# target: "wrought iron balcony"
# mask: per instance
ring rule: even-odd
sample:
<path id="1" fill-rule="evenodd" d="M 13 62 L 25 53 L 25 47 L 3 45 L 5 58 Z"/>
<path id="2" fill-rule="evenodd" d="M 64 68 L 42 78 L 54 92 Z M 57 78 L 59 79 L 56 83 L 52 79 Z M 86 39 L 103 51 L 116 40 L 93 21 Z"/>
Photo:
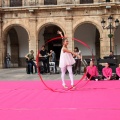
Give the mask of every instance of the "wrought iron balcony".
<path id="1" fill-rule="evenodd" d="M 57 0 L 42 0 L 43 4 L 41 4 L 40 0 L 9 0 L 9 2 L 6 0 L 2 0 L 2 7 L 14 7 L 27 6 L 32 6 L 45 5 L 57 5 Z"/>
<path id="2" fill-rule="evenodd" d="M 57 5 L 57 0 L 44 0 L 44 5 Z"/>
<path id="3" fill-rule="evenodd" d="M 16 6 L 14 7 L 18 6 L 22 6 L 22 0 L 10 0 L 10 6 L 12 7 Z"/>

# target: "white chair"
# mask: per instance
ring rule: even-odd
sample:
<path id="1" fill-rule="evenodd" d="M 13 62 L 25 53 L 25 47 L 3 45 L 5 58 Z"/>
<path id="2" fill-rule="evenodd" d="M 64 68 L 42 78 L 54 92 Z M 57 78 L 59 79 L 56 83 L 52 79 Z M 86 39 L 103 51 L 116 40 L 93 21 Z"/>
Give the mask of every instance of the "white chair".
<path id="1" fill-rule="evenodd" d="M 55 62 L 49 62 L 50 71 L 52 68 L 55 74 Z"/>

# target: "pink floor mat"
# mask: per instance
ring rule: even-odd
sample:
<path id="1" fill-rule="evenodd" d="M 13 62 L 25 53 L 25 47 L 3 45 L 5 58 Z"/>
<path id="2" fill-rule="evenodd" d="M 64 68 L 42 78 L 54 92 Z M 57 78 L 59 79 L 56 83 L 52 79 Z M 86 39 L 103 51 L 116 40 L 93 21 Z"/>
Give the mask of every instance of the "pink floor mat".
<path id="1" fill-rule="evenodd" d="M 81 88 L 86 82 L 87 81 L 83 81 L 79 83 L 75 90 L 69 91 L 64 91 L 61 85 L 61 81 L 59 80 L 54 81 L 50 80 L 45 82 L 47 83 L 46 84 L 56 90 L 62 91 L 62 93 L 58 92 L 54 92 L 47 90 L 45 86 L 39 81 L 6 81 L 8 82 L 2 81 L 0 83 L 0 120 L 120 120 L 120 81 L 90 81 L 87 85 L 82 88 Z M 69 81 L 66 81 L 69 86 Z"/>

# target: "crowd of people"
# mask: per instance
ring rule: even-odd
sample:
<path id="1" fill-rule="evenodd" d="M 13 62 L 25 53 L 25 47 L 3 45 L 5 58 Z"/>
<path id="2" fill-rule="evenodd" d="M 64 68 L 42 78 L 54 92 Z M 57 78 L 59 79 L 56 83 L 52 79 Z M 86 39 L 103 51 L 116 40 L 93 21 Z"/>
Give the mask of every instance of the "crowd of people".
<path id="1" fill-rule="evenodd" d="M 94 61 L 90 61 L 90 65 L 88 66 L 87 67 L 86 75 L 87 79 L 92 80 L 97 80 L 95 81 L 100 80 L 114 80 L 112 79 L 120 80 L 120 63 L 119 65 L 116 69 L 116 74 L 113 75 L 112 70 L 110 67 L 109 63 L 105 63 L 105 66 L 102 70 L 102 74 L 100 77 L 99 75 L 97 67 L 94 65 Z"/>
<path id="2" fill-rule="evenodd" d="M 64 87 L 65 86 L 64 77 L 67 69 L 68 71 L 70 76 L 71 82 L 72 80 L 71 85 L 73 85 L 73 74 L 80 74 L 81 68 L 82 55 L 80 50 L 76 47 L 74 48 L 74 52 L 70 51 L 67 49 L 68 41 L 66 38 L 63 43 L 63 48 L 61 50 L 60 61 L 59 66 L 61 69 L 61 73 L 62 73 L 61 77 L 63 82 Z M 109 63 L 105 63 L 105 67 L 102 70 L 102 76 L 100 76 L 98 71 L 97 66 L 94 65 L 94 61 L 91 60 L 89 66 L 87 66 L 86 71 L 86 79 L 93 80 L 111 80 L 113 79 L 120 80 L 120 63 L 119 65 L 116 69 L 116 75 L 113 76 L 112 71 L 112 70 Z M 56 59 L 56 55 L 54 51 L 52 50 L 51 49 L 49 53 L 45 48 L 45 46 L 42 46 L 42 50 L 41 48 L 39 56 L 40 57 L 40 61 L 42 61 L 45 73 L 49 73 L 50 71 L 49 62 L 55 62 L 55 72 L 57 72 Z M 37 73 L 37 68 L 34 57 L 34 51 L 32 50 L 24 57 L 26 57 L 27 63 L 30 67 L 30 74 L 33 73 L 31 68 L 34 67 L 35 69 L 35 73 Z M 10 56 L 8 53 L 6 57 L 7 67 L 9 67 Z M 110 55 L 111 59 L 115 59 L 115 55 L 114 57 L 113 52 L 110 52 Z"/>
<path id="3" fill-rule="evenodd" d="M 45 74 L 46 73 L 50 73 L 49 61 L 50 62 L 54 62 L 55 63 L 55 67 L 54 65 L 55 69 L 55 73 L 57 73 L 56 60 L 56 55 L 54 51 L 52 50 L 51 49 L 49 53 L 45 48 L 45 46 L 42 46 L 42 49 L 40 51 L 40 55 L 39 53 L 40 60 L 43 64 Z"/>
<path id="4" fill-rule="evenodd" d="M 67 71 L 69 72 L 69 76 L 71 81 L 71 86 L 74 87 L 74 85 L 73 74 L 78 75 L 76 74 L 80 74 L 81 70 L 82 55 L 80 50 L 76 47 L 74 48 L 74 52 L 68 49 L 68 46 L 69 42 L 67 38 L 64 38 L 61 31 L 56 32 L 61 36 L 63 43 L 63 45 L 61 49 L 60 57 L 59 62 L 59 66 L 61 70 L 61 74 L 62 84 L 64 88 L 68 88 L 67 87 L 65 83 L 65 80 L 64 80 L 66 72 Z M 120 63 L 119 65 L 116 69 L 116 74 L 113 76 L 112 70 L 109 63 L 105 63 L 105 67 L 102 70 L 102 75 L 100 76 L 98 71 L 97 66 L 94 65 L 94 61 L 92 60 L 91 60 L 89 65 L 86 68 L 86 79 L 89 80 L 111 80 L 113 79 L 120 80 Z M 44 73 L 50 73 L 50 62 L 54 62 L 55 66 L 55 73 L 57 73 L 56 58 L 56 54 L 53 50 L 47 51 L 44 46 L 43 45 L 39 53 L 40 63 L 41 61 L 44 69 Z M 33 50 L 32 50 L 25 56 L 27 64 L 29 67 L 30 74 L 33 74 L 33 66 L 36 74 L 37 72 L 37 68 Z M 9 68 L 10 66 L 11 56 L 8 54 L 7 53 L 6 60 L 6 67 Z M 110 52 L 109 58 L 110 57 L 111 59 L 115 59 L 115 55 L 114 57 L 113 52 Z"/>
<path id="5" fill-rule="evenodd" d="M 54 51 L 52 50 L 51 49 L 49 53 L 45 48 L 45 46 L 42 46 L 42 47 L 39 54 L 39 59 L 40 57 L 39 61 L 42 62 L 42 65 L 44 69 L 44 73 L 50 73 L 50 67 L 49 63 L 52 62 L 56 63 L 55 64 L 55 73 L 57 73 L 56 60 L 56 55 Z M 30 53 L 29 53 L 25 56 L 27 64 L 29 67 L 30 74 L 33 74 L 33 72 L 32 68 L 34 67 L 35 69 L 35 73 L 37 73 L 36 59 L 35 61 L 34 56 L 34 51 L 32 50 L 31 49 Z"/>

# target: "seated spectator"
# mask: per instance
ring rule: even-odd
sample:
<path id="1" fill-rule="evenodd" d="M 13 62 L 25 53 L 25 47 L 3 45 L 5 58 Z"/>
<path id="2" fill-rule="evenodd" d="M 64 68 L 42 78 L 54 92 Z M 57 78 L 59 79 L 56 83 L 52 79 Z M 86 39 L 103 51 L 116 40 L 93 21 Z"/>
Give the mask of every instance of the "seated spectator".
<path id="1" fill-rule="evenodd" d="M 34 51 L 32 50 L 31 49 L 30 53 L 28 53 L 25 57 L 27 60 L 27 62 L 30 67 L 30 75 L 32 72 L 32 66 L 36 67 L 35 68 L 35 73 L 37 73 L 37 67 L 35 63 L 34 62 Z"/>
<path id="2" fill-rule="evenodd" d="M 55 72 L 57 73 L 56 60 L 56 55 L 54 51 L 52 50 L 50 50 L 50 55 L 51 57 L 50 62 L 55 62 Z"/>
<path id="3" fill-rule="evenodd" d="M 40 61 L 44 62 L 43 63 L 44 68 L 45 72 L 44 70 L 45 73 L 50 73 L 49 64 L 49 55 L 46 49 L 45 50 L 45 46 L 42 46 L 42 48 L 39 54 L 39 57 L 41 57 Z"/>
<path id="4" fill-rule="evenodd" d="M 110 56 L 109 54 L 110 59 L 115 59 L 114 53 L 111 51 L 110 52 Z"/>
<path id="5" fill-rule="evenodd" d="M 120 63 L 119 65 L 116 69 L 116 79 L 119 80 L 120 80 Z"/>
<path id="6" fill-rule="evenodd" d="M 109 66 L 109 63 L 105 63 L 105 66 L 102 70 L 102 75 L 103 73 L 102 79 L 107 80 L 111 80 L 112 78 L 112 70 Z"/>
<path id="7" fill-rule="evenodd" d="M 90 61 L 90 65 L 88 66 L 87 67 L 87 71 L 86 75 L 88 79 L 93 80 L 98 80 L 98 71 L 96 66 L 95 66 L 93 61 Z"/>

